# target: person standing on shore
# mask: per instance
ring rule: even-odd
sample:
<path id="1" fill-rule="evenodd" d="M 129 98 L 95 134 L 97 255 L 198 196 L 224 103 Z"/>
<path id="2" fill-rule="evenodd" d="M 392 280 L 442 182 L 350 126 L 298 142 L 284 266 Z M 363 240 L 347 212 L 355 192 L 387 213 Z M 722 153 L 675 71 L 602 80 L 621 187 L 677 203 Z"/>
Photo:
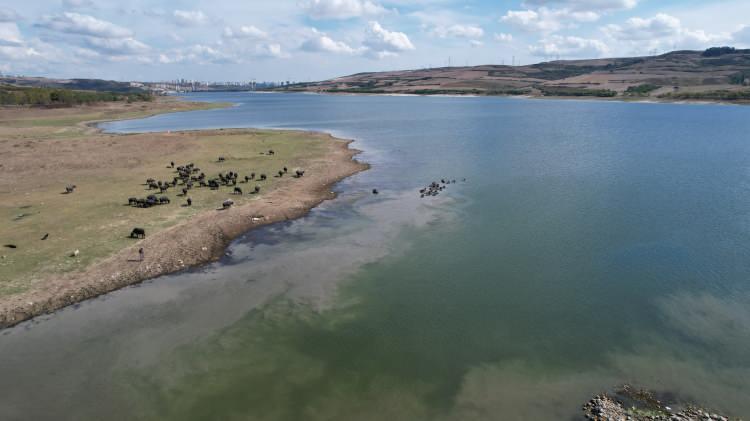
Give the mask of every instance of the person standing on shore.
<path id="1" fill-rule="evenodd" d="M 142 261 L 144 260 L 144 250 L 145 249 L 141 248 L 139 250 L 139 260 Z"/>

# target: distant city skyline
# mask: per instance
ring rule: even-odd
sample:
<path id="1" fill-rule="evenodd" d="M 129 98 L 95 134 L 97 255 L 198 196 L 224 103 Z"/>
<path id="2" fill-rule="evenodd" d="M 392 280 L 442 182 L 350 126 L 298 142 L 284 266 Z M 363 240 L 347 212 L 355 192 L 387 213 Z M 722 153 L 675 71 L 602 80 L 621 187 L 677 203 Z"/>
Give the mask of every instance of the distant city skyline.
<path id="1" fill-rule="evenodd" d="M 312 81 L 368 71 L 488 64 L 528 64 L 547 60 L 647 55 L 678 49 L 702 49 L 723 44 L 750 49 L 750 2 L 738 0 L 705 1 L 607 0 L 515 0 L 511 1 L 395 0 L 283 0 L 276 1 L 134 0 L 126 4 L 107 0 L 41 0 L 30 2 L 5 2 L 0 5 L 0 73 L 30 76 L 100 78 L 116 80 L 163 81 L 182 79 L 201 81 Z"/>

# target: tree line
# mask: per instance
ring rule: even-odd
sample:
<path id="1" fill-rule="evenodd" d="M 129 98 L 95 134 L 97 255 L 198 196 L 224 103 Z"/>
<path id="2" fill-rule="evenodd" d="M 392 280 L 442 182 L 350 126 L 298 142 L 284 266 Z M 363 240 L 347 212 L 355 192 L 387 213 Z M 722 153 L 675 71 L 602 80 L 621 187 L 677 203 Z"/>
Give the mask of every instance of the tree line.
<path id="1" fill-rule="evenodd" d="M 125 101 L 129 102 L 144 101 L 149 101 L 153 100 L 153 95 L 146 92 L 123 93 L 92 91 L 84 91 L 56 88 L 21 87 L 10 85 L 0 85 L 0 105 L 25 106 L 71 106 L 96 103 L 101 102 L 108 102 Z"/>
<path id="2" fill-rule="evenodd" d="M 731 101 L 750 101 L 750 90 L 739 90 L 735 91 L 723 90 L 719 90 L 715 91 L 693 92 L 678 92 L 663 94 L 659 96 L 659 98 L 675 100 L 708 100 Z"/>

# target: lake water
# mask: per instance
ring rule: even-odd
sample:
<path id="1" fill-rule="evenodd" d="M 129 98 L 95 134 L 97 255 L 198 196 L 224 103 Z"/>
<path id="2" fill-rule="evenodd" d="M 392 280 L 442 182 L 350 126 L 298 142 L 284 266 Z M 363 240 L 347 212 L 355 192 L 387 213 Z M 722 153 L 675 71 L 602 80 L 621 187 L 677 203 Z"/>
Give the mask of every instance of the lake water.
<path id="1" fill-rule="evenodd" d="M 628 382 L 747 418 L 750 414 L 750 107 L 483 98 L 340 96 L 217 93 L 188 95 L 192 99 L 238 103 L 229 109 L 181 113 L 107 124 L 107 130 L 122 132 L 232 127 L 299 128 L 326 131 L 352 140 L 372 169 L 338 184 L 339 197 L 320 206 L 306 218 L 257 230 L 235 241 L 222 262 L 121 290 L 0 333 L 0 419 L 369 420 L 574 419 L 589 396 Z M 441 177 L 458 180 L 436 198 L 420 199 L 418 189 Z"/>

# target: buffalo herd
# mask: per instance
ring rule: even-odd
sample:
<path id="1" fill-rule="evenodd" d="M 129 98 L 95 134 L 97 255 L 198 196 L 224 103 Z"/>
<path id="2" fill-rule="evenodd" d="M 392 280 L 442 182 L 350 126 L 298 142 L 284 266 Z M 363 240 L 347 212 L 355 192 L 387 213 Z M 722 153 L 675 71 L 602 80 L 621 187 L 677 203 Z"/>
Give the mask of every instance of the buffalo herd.
<path id="1" fill-rule="evenodd" d="M 193 202 L 192 198 L 187 197 L 191 189 L 198 188 L 207 188 L 211 190 L 219 190 L 223 187 L 231 187 L 233 195 L 243 195 L 243 189 L 236 184 L 241 183 L 249 183 L 253 181 L 261 182 L 267 180 L 267 175 L 262 173 L 257 176 L 253 171 L 241 178 L 237 171 L 220 172 L 216 177 L 209 177 L 192 163 L 176 166 L 172 160 L 166 168 L 174 169 L 175 175 L 171 180 L 157 180 L 149 177 L 144 184 L 149 191 L 158 191 L 160 195 L 150 194 L 144 198 L 132 197 L 128 199 L 128 206 L 140 208 L 150 208 L 156 206 L 170 204 L 170 199 L 163 195 L 171 189 L 179 189 L 179 196 L 186 197 L 186 206 L 192 206 Z M 130 234 L 130 238 L 145 238 L 145 231 L 141 228 L 134 228 Z M 234 203 L 230 198 L 222 202 L 222 209 L 229 209 Z M 300 178 L 306 173 L 301 169 L 295 169 L 293 177 Z M 252 195 L 260 193 L 261 187 L 256 185 L 248 192 Z M 290 170 L 285 166 L 277 172 L 277 177 L 281 177 Z M 72 193 L 75 189 L 75 185 L 66 186 L 66 193 Z M 222 163 L 228 162 L 224 156 L 220 156 L 216 161 Z M 276 153 L 270 149 L 266 154 L 271 155 Z"/>
<path id="2" fill-rule="evenodd" d="M 437 196 L 441 192 L 447 188 L 447 185 L 453 184 L 457 183 L 455 179 L 440 179 L 440 182 L 434 181 L 426 187 L 419 190 L 420 197 L 423 198 L 433 196 Z M 466 181 L 465 177 L 462 181 Z"/>
<path id="3" fill-rule="evenodd" d="M 199 187 L 207 187 L 211 190 L 219 190 L 224 186 L 232 187 L 232 194 L 239 195 L 243 194 L 242 188 L 238 187 L 237 183 L 249 183 L 254 180 L 260 182 L 267 180 L 267 174 L 259 174 L 256 178 L 256 173 L 252 172 L 242 178 L 236 171 L 221 172 L 215 177 L 209 177 L 192 163 L 178 166 L 172 160 L 166 168 L 174 168 L 176 175 L 170 180 L 165 181 L 148 178 L 145 184 L 149 190 L 157 190 L 162 194 L 166 193 L 171 188 L 180 188 L 178 196 L 186 197 L 191 189 Z M 144 198 L 132 197 L 128 198 L 128 204 L 133 207 L 148 208 L 155 206 L 169 204 L 171 200 L 166 196 L 158 196 L 151 194 Z M 305 170 L 295 169 L 293 178 L 300 178 L 305 175 Z M 277 173 L 280 178 L 290 170 L 285 166 Z M 255 186 L 248 194 L 258 194 L 261 186 Z M 227 161 L 225 157 L 220 156 L 217 161 L 222 163 Z M 186 206 L 192 206 L 192 198 L 187 198 Z M 72 192 L 76 186 L 68 186 L 65 190 Z M 270 156 L 275 153 L 272 149 L 267 152 Z"/>

